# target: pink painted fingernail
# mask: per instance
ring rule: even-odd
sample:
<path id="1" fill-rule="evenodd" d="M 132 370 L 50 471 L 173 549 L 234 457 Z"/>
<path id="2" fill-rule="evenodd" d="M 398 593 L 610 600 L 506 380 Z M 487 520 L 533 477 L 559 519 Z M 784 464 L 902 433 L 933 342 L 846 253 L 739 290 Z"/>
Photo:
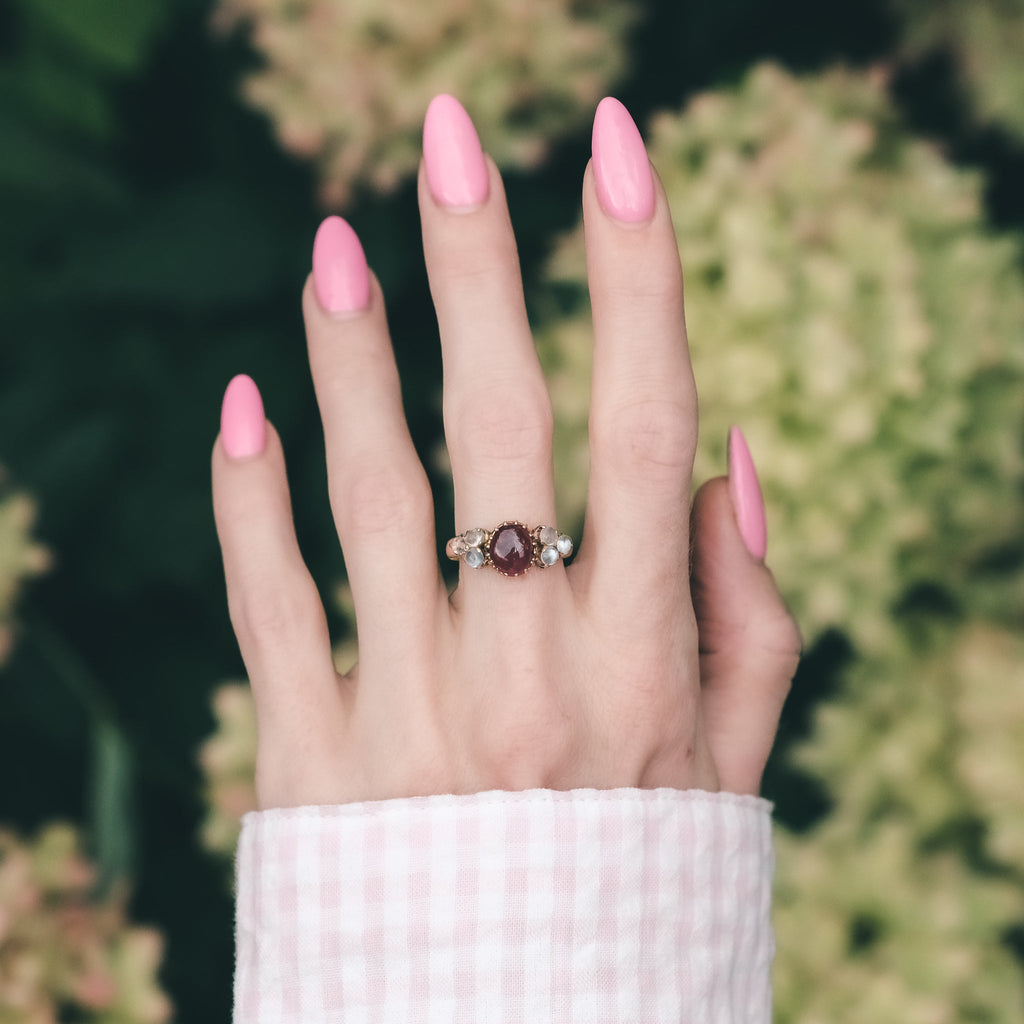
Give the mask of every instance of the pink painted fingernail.
<path id="1" fill-rule="evenodd" d="M 730 429 L 728 444 L 728 469 L 729 489 L 741 535 L 751 556 L 759 560 L 765 559 L 767 544 L 767 533 L 764 501 L 755 467 L 746 440 L 738 427 L 734 426 Z"/>
<path id="2" fill-rule="evenodd" d="M 345 220 L 337 216 L 329 216 L 321 224 L 315 236 L 312 259 L 314 286 L 318 302 L 325 311 L 333 313 L 351 312 L 364 309 L 369 303 L 370 287 L 368 267 L 362 246 L 356 233 Z"/>
<path id="3" fill-rule="evenodd" d="M 478 206 L 486 200 L 489 190 L 489 178 L 480 142 L 470 117 L 460 103 L 450 95 L 440 94 L 432 100 L 426 113 L 423 132 L 423 148 L 427 181 L 434 199 L 440 204 L 449 208 L 464 209 Z"/>
<path id="4" fill-rule="evenodd" d="M 594 121 L 592 139 L 593 166 L 598 196 L 602 207 L 608 215 L 623 222 L 633 223 L 648 220 L 654 212 L 654 184 L 650 164 L 640 133 L 625 106 L 615 98 L 605 97 L 598 106 Z"/>
<path id="5" fill-rule="evenodd" d="M 261 454 L 265 448 L 266 424 L 262 400 L 257 386 L 249 376 L 241 374 L 234 377 L 228 385 L 223 398 L 221 413 L 221 438 L 224 449 L 230 457 L 237 459 Z"/>

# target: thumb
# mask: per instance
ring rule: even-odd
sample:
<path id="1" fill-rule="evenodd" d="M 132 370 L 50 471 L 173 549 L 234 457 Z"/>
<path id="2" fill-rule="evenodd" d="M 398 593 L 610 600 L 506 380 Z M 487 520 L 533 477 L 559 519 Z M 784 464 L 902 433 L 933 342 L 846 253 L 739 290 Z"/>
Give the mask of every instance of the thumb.
<path id="1" fill-rule="evenodd" d="M 711 752 L 724 790 L 740 793 L 757 793 L 801 649 L 800 632 L 764 563 L 766 544 L 764 506 L 754 466 L 742 432 L 733 427 L 729 439 L 729 476 L 711 479 L 697 492 L 691 515 L 692 557 L 691 586 L 699 636 L 703 716 Z"/>

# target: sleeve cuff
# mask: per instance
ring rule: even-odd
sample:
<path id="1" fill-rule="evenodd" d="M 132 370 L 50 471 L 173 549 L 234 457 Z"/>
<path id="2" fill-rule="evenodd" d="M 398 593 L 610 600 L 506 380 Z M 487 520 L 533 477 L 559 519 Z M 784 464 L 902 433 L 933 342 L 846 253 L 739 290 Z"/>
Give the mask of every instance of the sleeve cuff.
<path id="1" fill-rule="evenodd" d="M 527 1022 L 769 1024 L 771 1003 L 770 970 L 774 947 L 769 917 L 773 861 L 769 804 L 760 798 L 692 791 L 619 789 L 609 790 L 494 792 L 264 811 L 245 816 L 238 854 L 235 1024 Z"/>

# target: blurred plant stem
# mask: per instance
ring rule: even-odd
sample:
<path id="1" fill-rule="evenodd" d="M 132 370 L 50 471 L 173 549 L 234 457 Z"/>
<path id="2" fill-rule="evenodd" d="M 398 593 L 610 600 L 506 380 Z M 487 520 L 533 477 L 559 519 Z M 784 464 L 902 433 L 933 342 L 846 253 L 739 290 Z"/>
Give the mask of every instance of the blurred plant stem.
<path id="1" fill-rule="evenodd" d="M 90 716 L 93 753 L 88 789 L 89 823 L 94 855 L 98 870 L 96 890 L 99 898 L 106 898 L 114 888 L 133 877 L 137 861 L 137 817 L 134 807 L 134 754 L 126 732 L 118 720 L 116 708 L 99 681 L 67 639 L 42 616 L 30 613 L 23 620 L 24 636 L 51 669 L 54 676 L 85 709 Z"/>

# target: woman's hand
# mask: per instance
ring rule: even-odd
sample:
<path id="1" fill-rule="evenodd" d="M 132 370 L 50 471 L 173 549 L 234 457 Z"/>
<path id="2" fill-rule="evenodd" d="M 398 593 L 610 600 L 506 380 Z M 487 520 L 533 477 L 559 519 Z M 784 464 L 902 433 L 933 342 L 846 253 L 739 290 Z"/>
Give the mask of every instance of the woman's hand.
<path id="1" fill-rule="evenodd" d="M 632 120 L 618 101 L 604 100 L 594 122 L 594 158 L 585 175 L 583 200 L 594 325 L 590 485 L 585 532 L 573 564 L 531 569 L 515 579 L 461 563 L 459 585 L 449 597 L 437 566 L 431 492 L 405 423 L 381 292 L 347 223 L 330 217 L 319 231 L 303 300 L 312 372 L 325 432 L 330 499 L 355 602 L 360 664 L 343 678 L 335 672 L 323 607 L 296 544 L 281 446 L 248 377 L 229 385 L 213 461 L 214 505 L 223 552 L 231 617 L 255 694 L 259 725 L 257 793 L 263 808 L 490 790 L 659 787 L 756 793 L 799 652 L 799 636 L 763 563 L 763 506 L 742 436 L 733 434 L 731 475 L 705 484 L 690 511 L 691 469 L 697 434 L 697 402 L 685 335 L 680 265 L 669 211 Z M 458 102 L 441 95 L 427 112 L 419 190 L 424 250 L 443 346 L 445 426 L 455 487 L 455 533 L 515 520 L 531 526 L 556 525 L 551 451 L 552 411 L 527 322 L 515 244 L 499 176 Z"/>

